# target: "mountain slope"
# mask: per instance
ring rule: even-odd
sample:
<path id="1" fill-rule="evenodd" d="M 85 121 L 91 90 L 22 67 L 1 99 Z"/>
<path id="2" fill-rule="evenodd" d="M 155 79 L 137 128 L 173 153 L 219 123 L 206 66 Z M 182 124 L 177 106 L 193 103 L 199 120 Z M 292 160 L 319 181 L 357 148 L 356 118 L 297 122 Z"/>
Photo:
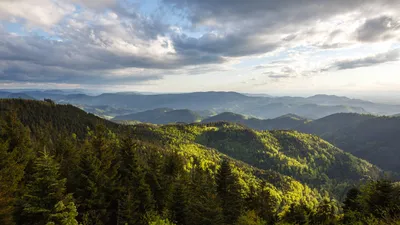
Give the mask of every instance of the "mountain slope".
<path id="1" fill-rule="evenodd" d="M 93 115 L 71 105 L 56 105 L 48 102 L 31 100 L 15 99 L 0 99 L 0 116 L 4 117 L 11 112 L 15 112 L 18 116 L 22 123 L 29 127 L 32 132 L 36 133 L 40 133 L 42 129 L 47 130 L 50 134 L 54 132 L 55 134 L 65 132 L 74 133 L 80 137 L 84 137 L 87 133 L 89 129 L 93 130 L 98 125 L 104 125 L 113 130 L 117 130 L 121 126 Z"/>
<path id="2" fill-rule="evenodd" d="M 400 132 L 400 117 L 381 117 L 369 115 L 349 114 L 335 114 L 300 126 L 294 129 L 307 133 L 316 134 L 342 149 L 379 166 L 383 169 L 396 172 L 400 172 L 400 166 L 398 163 L 400 160 L 400 151 L 398 145 L 398 140 Z"/>
<path id="3" fill-rule="evenodd" d="M 296 115 L 290 114 L 285 115 L 278 117 L 274 119 L 268 119 L 264 120 L 255 118 L 248 118 L 242 115 L 228 112 L 226 112 L 202 120 L 202 123 L 218 122 L 223 121 L 236 123 L 247 126 L 247 127 L 259 130 L 285 129 L 290 129 L 298 126 L 306 122 L 307 120 L 303 118 Z"/>
<path id="4" fill-rule="evenodd" d="M 149 110 L 137 113 L 120 116 L 113 118 L 114 121 L 129 120 L 139 121 L 141 122 L 157 124 L 164 124 L 180 122 L 189 123 L 198 122 L 202 117 L 197 113 L 193 111 L 185 109 L 175 110 L 168 108 L 158 108 L 160 109 Z"/>
<path id="5" fill-rule="evenodd" d="M 321 198 L 320 193 L 302 182 L 273 170 L 266 170 L 255 167 L 227 155 L 214 149 L 190 139 L 181 139 L 185 133 L 175 132 L 169 132 L 169 127 L 182 130 L 190 129 L 194 126 L 186 125 L 179 125 L 158 127 L 151 125 L 142 124 L 134 126 L 126 126 L 118 125 L 90 114 L 70 105 L 57 105 L 46 102 L 12 99 L 14 100 L 0 100 L 0 121 L 4 120 L 10 112 L 16 112 L 15 116 L 26 126 L 30 128 L 34 149 L 42 150 L 44 144 L 48 152 L 54 152 L 55 158 L 65 160 L 58 162 L 70 169 L 61 168 L 68 174 L 75 171 L 78 166 L 72 163 L 79 163 L 79 157 L 85 157 L 92 141 L 95 145 L 95 151 L 109 151 L 113 152 L 120 148 L 120 144 L 127 140 L 139 149 L 140 157 L 144 161 L 143 168 L 157 166 L 159 162 L 155 164 L 152 160 L 161 160 L 163 164 L 172 163 L 167 171 L 179 170 L 188 173 L 198 166 L 214 175 L 222 158 L 227 158 L 234 168 L 234 173 L 238 176 L 245 196 L 250 195 L 250 190 L 264 185 L 277 202 L 276 210 L 282 212 L 287 210 L 290 203 L 305 201 L 310 207 L 314 207 Z M 80 134 L 84 141 L 74 140 L 71 144 L 68 138 L 74 133 Z M 105 128 L 93 128 L 97 125 L 103 125 Z M 204 127 L 204 132 L 214 127 Z M 279 204 L 284 204 L 287 206 L 278 208 Z M 78 152 L 78 157 L 70 152 Z M 82 131 L 89 127 L 90 131 L 86 129 L 87 134 Z M 170 181 L 164 180 L 160 185 Z M 66 184 L 72 187 L 77 184 Z M 71 160 L 67 157 L 76 157 Z M 70 192 L 76 192 L 73 188 Z M 108 127 L 109 131 L 103 129 Z M 175 161 L 169 162 L 172 158 Z M 4 124 L 0 122 L 0 127 Z M 163 175 L 168 177 L 171 175 Z"/>
<path id="6" fill-rule="evenodd" d="M 233 125 L 228 123 L 220 122 L 219 123 L 201 124 L 194 124 L 182 126 L 178 125 L 170 125 L 161 127 L 168 133 L 180 136 L 182 140 L 191 140 L 208 147 L 214 148 L 223 153 L 247 163 L 258 168 L 266 170 L 272 170 L 292 177 L 315 187 L 320 187 L 322 186 L 339 195 L 347 188 L 348 184 L 379 177 L 381 170 L 366 161 L 357 158 L 337 148 L 325 141 L 315 136 L 304 134 L 294 131 L 256 131 L 237 125 Z"/>

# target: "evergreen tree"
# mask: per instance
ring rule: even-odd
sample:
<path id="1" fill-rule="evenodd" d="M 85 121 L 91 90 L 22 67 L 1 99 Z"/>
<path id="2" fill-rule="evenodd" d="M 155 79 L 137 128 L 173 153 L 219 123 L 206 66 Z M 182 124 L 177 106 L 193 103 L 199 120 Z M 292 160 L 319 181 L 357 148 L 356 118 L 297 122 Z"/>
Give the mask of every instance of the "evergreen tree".
<path id="1" fill-rule="evenodd" d="M 171 206 L 171 210 L 173 214 L 174 222 L 178 225 L 187 225 L 191 223 L 188 220 L 189 212 L 187 198 L 187 194 L 183 184 L 181 180 L 178 180 L 175 186 L 173 194 L 173 201 Z"/>
<path id="2" fill-rule="evenodd" d="M 213 178 L 210 174 L 199 167 L 199 164 L 194 164 L 193 168 L 191 172 L 190 190 L 189 201 L 189 210 L 190 212 L 189 219 L 192 225 L 217 225 L 222 223 L 222 210 L 220 202 L 217 195 L 216 187 L 215 182 Z"/>
<path id="3" fill-rule="evenodd" d="M 111 221 L 117 221 L 118 203 L 117 192 L 118 170 L 117 151 L 118 153 L 118 141 L 115 135 L 103 126 L 100 126 L 96 128 L 95 132 L 90 132 L 88 138 L 85 142 L 78 168 L 75 173 L 76 180 L 75 184 L 76 190 L 76 196 L 79 204 L 80 218 L 84 225 L 89 225 L 94 224 L 98 225 L 107 224 Z"/>
<path id="4" fill-rule="evenodd" d="M 216 176 L 217 184 L 217 189 L 218 195 L 221 200 L 221 204 L 223 209 L 223 215 L 225 224 L 231 224 L 235 223 L 237 219 L 242 212 L 243 206 L 243 198 L 241 192 L 241 187 L 238 181 L 238 177 L 232 173 L 232 170 L 228 160 L 224 159 L 222 162 L 220 167 Z"/>
<path id="5" fill-rule="evenodd" d="M 54 206 L 58 203 L 66 199 L 67 195 L 65 195 L 65 187 L 66 179 L 60 178 L 59 171 L 59 166 L 47 152 L 43 152 L 41 156 L 36 159 L 34 164 L 33 171 L 32 180 L 27 183 L 26 192 L 19 203 L 21 207 L 21 214 L 15 216 L 19 218 L 20 224 L 26 224 L 43 225 L 52 220 L 53 213 L 57 213 L 58 208 Z M 71 214 L 71 220 L 77 215 Z"/>
<path id="6" fill-rule="evenodd" d="M 146 214 L 154 210 L 154 203 L 150 187 L 146 182 L 146 174 L 143 168 L 143 163 L 140 162 L 137 151 L 138 151 L 137 143 L 132 143 L 128 140 L 126 140 L 121 149 L 121 155 L 122 163 L 118 173 L 120 173 L 122 189 L 120 191 L 120 197 L 118 201 L 119 206 L 118 209 L 118 224 L 147 224 L 146 218 Z"/>
<path id="7" fill-rule="evenodd" d="M 58 202 L 55 206 L 53 210 L 53 212 L 50 216 L 50 221 L 45 225 L 78 225 L 76 218 L 78 215 L 77 209 L 73 201 L 72 196 L 73 195 L 69 195 L 62 201 Z"/>
<path id="8" fill-rule="evenodd" d="M 306 205 L 302 203 L 298 204 L 292 203 L 289 208 L 289 209 L 286 213 L 283 218 L 284 221 L 289 223 L 292 224 L 304 225 L 308 224 L 309 220 L 309 215 L 311 211 Z"/>
<path id="9" fill-rule="evenodd" d="M 14 207 L 16 196 L 20 183 L 23 178 L 26 165 L 32 154 L 32 146 L 30 138 L 30 134 L 28 128 L 24 127 L 17 117 L 16 113 L 14 111 L 9 113 L 4 121 L 0 119 L 0 224 L 8 225 L 13 224 L 13 220 L 12 216 L 14 211 Z"/>

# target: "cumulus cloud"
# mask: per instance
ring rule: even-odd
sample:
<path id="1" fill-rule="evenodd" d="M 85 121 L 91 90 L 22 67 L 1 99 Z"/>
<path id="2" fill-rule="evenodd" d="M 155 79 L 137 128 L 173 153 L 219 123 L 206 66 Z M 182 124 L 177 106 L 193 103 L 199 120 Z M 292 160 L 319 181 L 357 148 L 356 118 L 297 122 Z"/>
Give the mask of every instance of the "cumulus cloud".
<path id="1" fill-rule="evenodd" d="M 396 38 L 400 41 L 400 19 L 396 19 L 386 15 L 384 15 L 379 17 L 373 18 L 366 20 L 364 24 L 357 30 L 357 40 L 364 42 L 371 42 L 384 41 Z"/>
<path id="2" fill-rule="evenodd" d="M 22 35 L 0 30 L 0 80 L 36 82 L 94 83 L 109 82 L 136 82 L 160 79 L 167 74 L 195 74 L 208 73 L 218 68 L 217 65 L 240 60 L 246 57 L 256 57 L 274 53 L 283 49 L 311 47 L 321 49 L 341 48 L 358 43 L 398 40 L 399 34 L 399 13 L 395 9 L 400 8 L 400 0 L 333 0 L 329 1 L 314 0 L 251 1 L 244 4 L 242 0 L 223 1 L 207 0 L 160 0 L 161 7 L 173 11 L 180 20 L 151 15 L 140 11 L 140 3 L 118 0 L 0 0 L 0 20 L 14 22 L 28 28 L 40 28 L 47 32 L 43 38 L 28 32 Z M 378 55 L 362 59 L 335 62 L 329 69 L 346 69 L 382 63 L 398 58 L 398 51 L 385 55 Z M 267 70 L 266 75 L 272 79 L 284 79 L 304 74 L 305 68 L 295 70 L 281 62 L 279 70 L 272 70 L 271 65 L 259 65 L 254 70 Z"/>
<path id="3" fill-rule="evenodd" d="M 368 56 L 363 58 L 351 59 L 340 60 L 335 62 L 331 65 L 330 64 L 327 68 L 322 70 L 323 71 L 336 70 L 342 70 L 353 69 L 363 67 L 368 67 L 385 63 L 390 62 L 398 61 L 400 57 L 400 49 L 396 49 L 383 53 L 377 54 L 372 56 Z"/>
<path id="4" fill-rule="evenodd" d="M 0 20 L 14 21 L 21 20 L 30 26 L 35 26 L 43 28 L 48 29 L 58 23 L 67 15 L 71 13 L 75 10 L 74 6 L 62 1 L 56 0 L 0 0 Z"/>

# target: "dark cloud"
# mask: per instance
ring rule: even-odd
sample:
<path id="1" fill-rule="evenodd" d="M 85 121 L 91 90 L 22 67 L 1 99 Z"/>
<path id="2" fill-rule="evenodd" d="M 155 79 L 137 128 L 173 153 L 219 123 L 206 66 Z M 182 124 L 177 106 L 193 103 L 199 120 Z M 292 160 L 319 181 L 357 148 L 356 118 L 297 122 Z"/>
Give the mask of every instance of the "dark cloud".
<path id="1" fill-rule="evenodd" d="M 344 70 L 358 68 L 363 67 L 367 67 L 385 63 L 389 62 L 398 61 L 400 57 L 400 50 L 398 49 L 394 49 L 396 50 L 392 50 L 385 53 L 377 54 L 373 56 L 369 56 L 364 58 L 355 59 L 343 60 L 334 62 L 333 64 L 322 70 L 322 71 L 337 70 Z"/>
<path id="2" fill-rule="evenodd" d="M 400 40 L 398 35 L 400 34 L 400 21 L 392 17 L 384 15 L 382 16 L 366 20 L 364 24 L 357 30 L 357 40 L 364 42 L 370 42 L 385 41 L 393 38 L 397 38 Z"/>
<path id="3" fill-rule="evenodd" d="M 370 10 L 374 8 L 380 9 L 384 7 L 395 7 L 399 5 L 398 0 L 354 0 L 350 1 L 346 0 L 292 0 L 270 1 L 248 1 L 244 4 L 243 0 L 218 1 L 212 0 L 164 0 L 165 3 L 170 5 L 177 10 L 183 11 L 186 15 L 188 20 L 195 24 L 210 24 L 210 21 L 215 22 L 215 26 L 237 23 L 242 25 L 246 24 L 250 27 L 254 26 L 248 21 L 259 21 L 254 24 L 269 28 L 279 26 L 282 24 L 298 24 L 303 21 L 319 19 L 326 19 L 332 15 L 341 14 L 355 10 Z"/>
<path id="4" fill-rule="evenodd" d="M 184 54 L 188 51 L 196 51 L 200 52 L 204 54 L 211 54 L 219 56 L 235 57 L 266 53 L 275 50 L 280 45 L 277 43 L 270 43 L 263 40 L 262 37 L 254 36 L 241 36 L 241 34 L 236 34 L 218 35 L 214 33 L 206 33 L 199 38 L 195 38 L 189 37 L 183 34 L 179 35 L 174 35 L 172 39 L 176 50 L 179 52 Z"/>

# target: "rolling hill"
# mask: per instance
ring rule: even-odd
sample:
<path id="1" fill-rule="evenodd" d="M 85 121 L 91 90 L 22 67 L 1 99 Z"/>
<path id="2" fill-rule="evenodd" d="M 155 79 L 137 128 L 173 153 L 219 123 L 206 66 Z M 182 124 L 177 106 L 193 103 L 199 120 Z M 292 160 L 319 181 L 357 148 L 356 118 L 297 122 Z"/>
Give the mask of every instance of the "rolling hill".
<path id="1" fill-rule="evenodd" d="M 142 94 L 134 92 L 106 93 L 99 95 L 92 95 L 76 92 L 54 91 L 56 90 L 44 91 L 21 91 L 18 93 L 24 93 L 36 99 L 50 98 L 59 103 L 65 104 L 67 103 L 87 108 L 106 105 L 112 108 L 130 110 L 130 112 L 116 115 L 101 115 L 107 118 L 109 117 L 120 116 L 160 108 L 187 109 L 194 111 L 211 111 L 216 113 L 231 112 L 248 115 L 255 117 L 266 119 L 272 119 L 287 114 L 294 114 L 311 119 L 316 119 L 337 113 L 370 113 L 382 115 L 392 115 L 400 111 L 400 106 L 396 105 L 381 104 L 355 99 L 351 99 L 346 97 L 323 95 L 312 96 L 307 98 L 301 97 L 273 97 L 265 95 L 246 95 L 234 92 L 202 92 L 171 94 Z M 1 98 L 5 93 L 0 93 Z"/>
<path id="2" fill-rule="evenodd" d="M 176 110 L 168 108 L 157 108 L 159 109 L 149 110 L 137 113 L 114 117 L 112 121 L 125 121 L 129 120 L 138 121 L 146 123 L 161 124 L 166 124 L 179 122 L 186 123 L 190 123 L 197 122 L 201 120 L 201 116 L 196 112 L 190 110 L 184 109 Z"/>
<path id="3" fill-rule="evenodd" d="M 291 114 L 284 115 L 273 119 L 266 119 L 266 120 L 255 118 L 250 117 L 246 117 L 242 115 L 229 112 L 225 112 L 202 120 L 202 123 L 217 122 L 222 121 L 236 123 L 246 126 L 253 129 L 261 130 L 284 129 L 290 129 L 298 126 L 308 121 L 307 119 Z"/>
<path id="4" fill-rule="evenodd" d="M 400 150 L 397 142 L 400 132 L 400 117 L 394 117 L 378 116 L 354 114 L 336 114 L 324 118 L 318 119 L 295 128 L 294 129 L 307 133 L 315 134 L 330 142 L 338 147 L 359 157 L 365 159 L 374 164 L 384 169 L 396 172 L 400 172 L 400 166 L 398 162 L 400 161 Z"/>
<path id="5" fill-rule="evenodd" d="M 26 204 L 35 204 L 41 209 L 46 209 L 57 203 L 54 213 L 65 216 L 72 215 L 80 222 L 95 224 L 105 221 L 113 225 L 122 220 L 133 218 L 131 224 L 136 224 L 138 220 L 145 224 L 154 221 L 175 221 L 182 217 L 187 218 L 192 225 L 219 224 L 221 220 L 259 217 L 271 223 L 288 224 L 292 217 L 294 209 L 305 209 L 301 213 L 318 225 L 323 219 L 318 215 L 325 215 L 323 209 L 341 207 L 337 200 L 343 200 L 349 188 L 380 177 L 382 172 L 378 167 L 341 150 L 317 136 L 293 131 L 257 131 L 234 123 L 220 122 L 162 125 L 140 124 L 132 126 L 119 125 L 83 111 L 71 105 L 58 105 L 51 102 L 16 99 L 0 100 L 0 153 L 2 157 L 0 163 L 0 180 L 10 188 L 1 193 L 0 209 L 7 210 L 5 216 L 19 215 L 18 219 L 32 221 L 32 212 Z M 336 222 L 341 218 L 340 212 L 335 210 L 330 218 Z M 46 196 L 57 198 L 54 204 L 46 205 L 40 203 L 50 201 Z M 302 119 L 291 114 L 282 118 Z M 59 191 L 57 195 L 48 195 L 52 190 Z M 29 194 L 21 196 L 17 195 L 21 190 Z M 177 216 L 183 207 L 186 213 Z M 233 114 L 233 118 L 246 119 Z M 225 214 L 234 210 L 236 214 Z M 153 216 L 147 216 L 150 209 Z M 6 205 L 15 201 L 16 205 Z M 11 172 L 14 176 L 5 176 Z M 173 214 L 164 214 L 167 210 Z"/>

